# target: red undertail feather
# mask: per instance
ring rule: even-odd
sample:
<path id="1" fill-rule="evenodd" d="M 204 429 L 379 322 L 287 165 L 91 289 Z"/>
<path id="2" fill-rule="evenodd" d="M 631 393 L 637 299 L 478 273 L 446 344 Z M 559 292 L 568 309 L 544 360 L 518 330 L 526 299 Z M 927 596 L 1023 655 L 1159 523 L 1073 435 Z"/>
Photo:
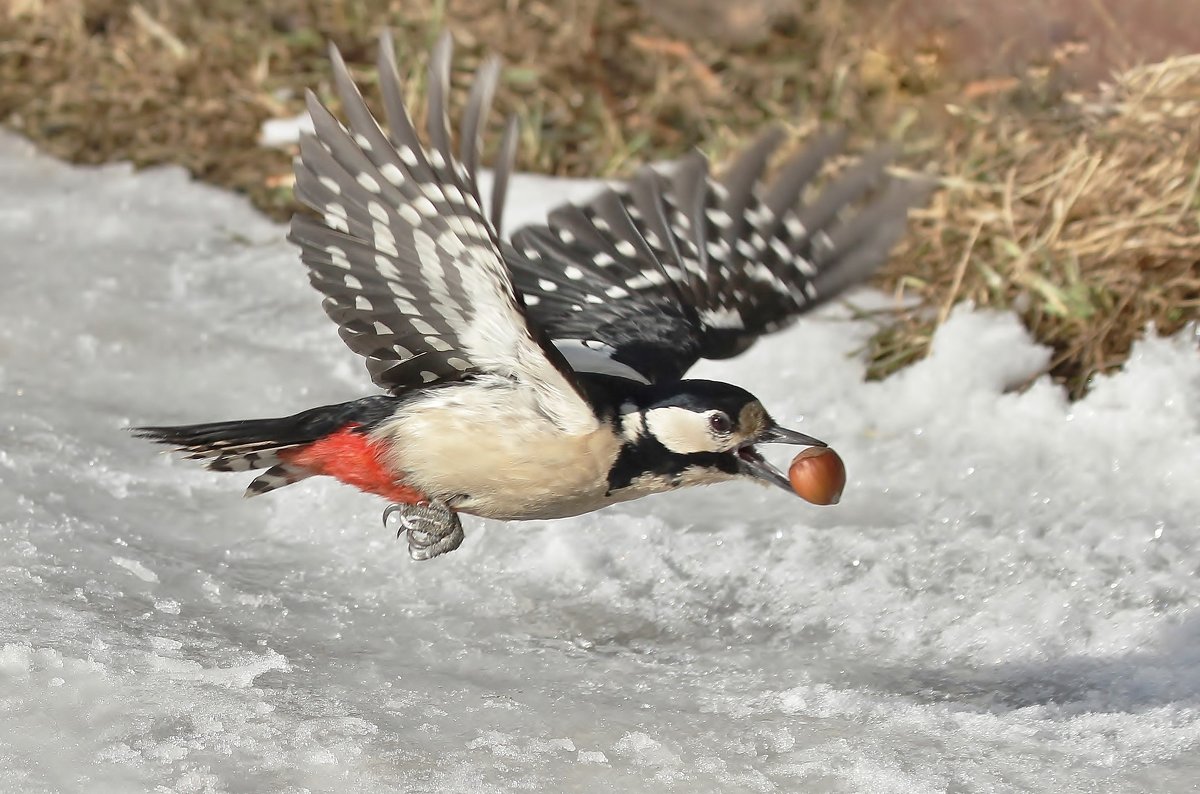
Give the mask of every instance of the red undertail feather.
<path id="1" fill-rule="evenodd" d="M 397 503 L 418 503 L 428 498 L 415 489 L 395 481 L 394 476 L 384 464 L 382 444 L 372 441 L 366 433 L 356 432 L 357 424 L 351 424 L 308 445 L 282 451 L 280 455 L 289 468 L 300 469 L 312 475 L 332 476 L 342 482 Z"/>

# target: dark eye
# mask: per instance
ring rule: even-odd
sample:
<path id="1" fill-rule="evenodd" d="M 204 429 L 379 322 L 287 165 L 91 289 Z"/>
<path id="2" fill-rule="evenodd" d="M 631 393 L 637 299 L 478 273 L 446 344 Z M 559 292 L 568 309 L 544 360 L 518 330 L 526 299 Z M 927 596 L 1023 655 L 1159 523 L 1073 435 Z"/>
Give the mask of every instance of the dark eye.
<path id="1" fill-rule="evenodd" d="M 710 429 L 715 433 L 721 435 L 728 434 L 732 429 L 732 423 L 729 417 L 725 413 L 718 412 L 710 415 L 709 421 Z"/>

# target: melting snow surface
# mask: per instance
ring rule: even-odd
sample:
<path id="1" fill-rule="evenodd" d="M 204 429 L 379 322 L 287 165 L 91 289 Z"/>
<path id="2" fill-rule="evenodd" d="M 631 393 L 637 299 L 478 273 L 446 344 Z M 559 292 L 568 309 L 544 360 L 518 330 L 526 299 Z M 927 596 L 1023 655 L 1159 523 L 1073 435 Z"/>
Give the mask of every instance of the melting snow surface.
<path id="1" fill-rule="evenodd" d="M 0 783 L 3 791 L 796 791 L 826 792 L 1193 791 L 1200 776 L 1200 359 L 1191 336 L 1140 342 L 1127 366 L 1074 406 L 1046 379 L 1015 393 L 1048 359 L 1009 315 L 957 310 L 938 332 L 931 358 L 882 383 L 865 383 L 857 351 L 871 330 L 831 310 L 729 362 L 700 370 L 754 389 L 782 422 L 831 441 L 846 459 L 851 478 L 841 506 L 816 509 L 778 491 L 733 484 L 648 499 L 577 519 L 512 525 L 468 521 L 467 543 L 450 557 L 417 565 L 379 522 L 383 502 L 320 479 L 249 501 L 240 497 L 248 476 L 212 474 L 126 435 L 124 426 L 279 415 L 372 392 L 361 365 L 340 343 L 280 226 L 259 218 L 242 199 L 190 182 L 179 169 L 69 168 L 6 136 L 0 139 Z M 535 179 L 516 183 L 512 214 L 528 219 L 581 186 Z"/>

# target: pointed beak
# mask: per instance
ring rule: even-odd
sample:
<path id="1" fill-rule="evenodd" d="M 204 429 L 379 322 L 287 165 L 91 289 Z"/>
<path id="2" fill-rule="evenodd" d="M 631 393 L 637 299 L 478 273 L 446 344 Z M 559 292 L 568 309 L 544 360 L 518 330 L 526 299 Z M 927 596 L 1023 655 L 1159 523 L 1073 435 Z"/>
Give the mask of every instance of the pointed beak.
<path id="1" fill-rule="evenodd" d="M 799 432 L 780 427 L 774 426 L 763 433 L 758 439 L 758 443 L 782 443 L 808 446 L 825 447 L 829 446 L 824 442 Z"/>
<path id="2" fill-rule="evenodd" d="M 737 449 L 738 465 L 742 473 L 793 493 L 793 489 L 787 476 L 771 465 L 755 448 L 753 444 L 747 444 Z M 808 446 L 827 447 L 824 442 L 801 433 L 777 426 L 773 426 L 761 434 L 757 439 L 757 443 L 782 443 Z"/>

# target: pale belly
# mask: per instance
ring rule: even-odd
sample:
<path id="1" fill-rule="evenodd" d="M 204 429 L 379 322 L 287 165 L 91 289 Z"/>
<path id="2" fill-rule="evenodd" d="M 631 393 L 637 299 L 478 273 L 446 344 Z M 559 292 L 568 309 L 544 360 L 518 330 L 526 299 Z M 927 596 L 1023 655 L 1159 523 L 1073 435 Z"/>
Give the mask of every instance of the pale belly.
<path id="1" fill-rule="evenodd" d="M 609 495 L 608 474 L 621 444 L 606 425 L 586 435 L 565 435 L 537 409 L 530 396 L 520 388 L 465 387 L 442 390 L 430 398 L 416 401 L 371 435 L 385 444 L 387 464 L 401 481 L 465 513 L 504 520 L 557 518 L 581 514 L 636 495 Z"/>

